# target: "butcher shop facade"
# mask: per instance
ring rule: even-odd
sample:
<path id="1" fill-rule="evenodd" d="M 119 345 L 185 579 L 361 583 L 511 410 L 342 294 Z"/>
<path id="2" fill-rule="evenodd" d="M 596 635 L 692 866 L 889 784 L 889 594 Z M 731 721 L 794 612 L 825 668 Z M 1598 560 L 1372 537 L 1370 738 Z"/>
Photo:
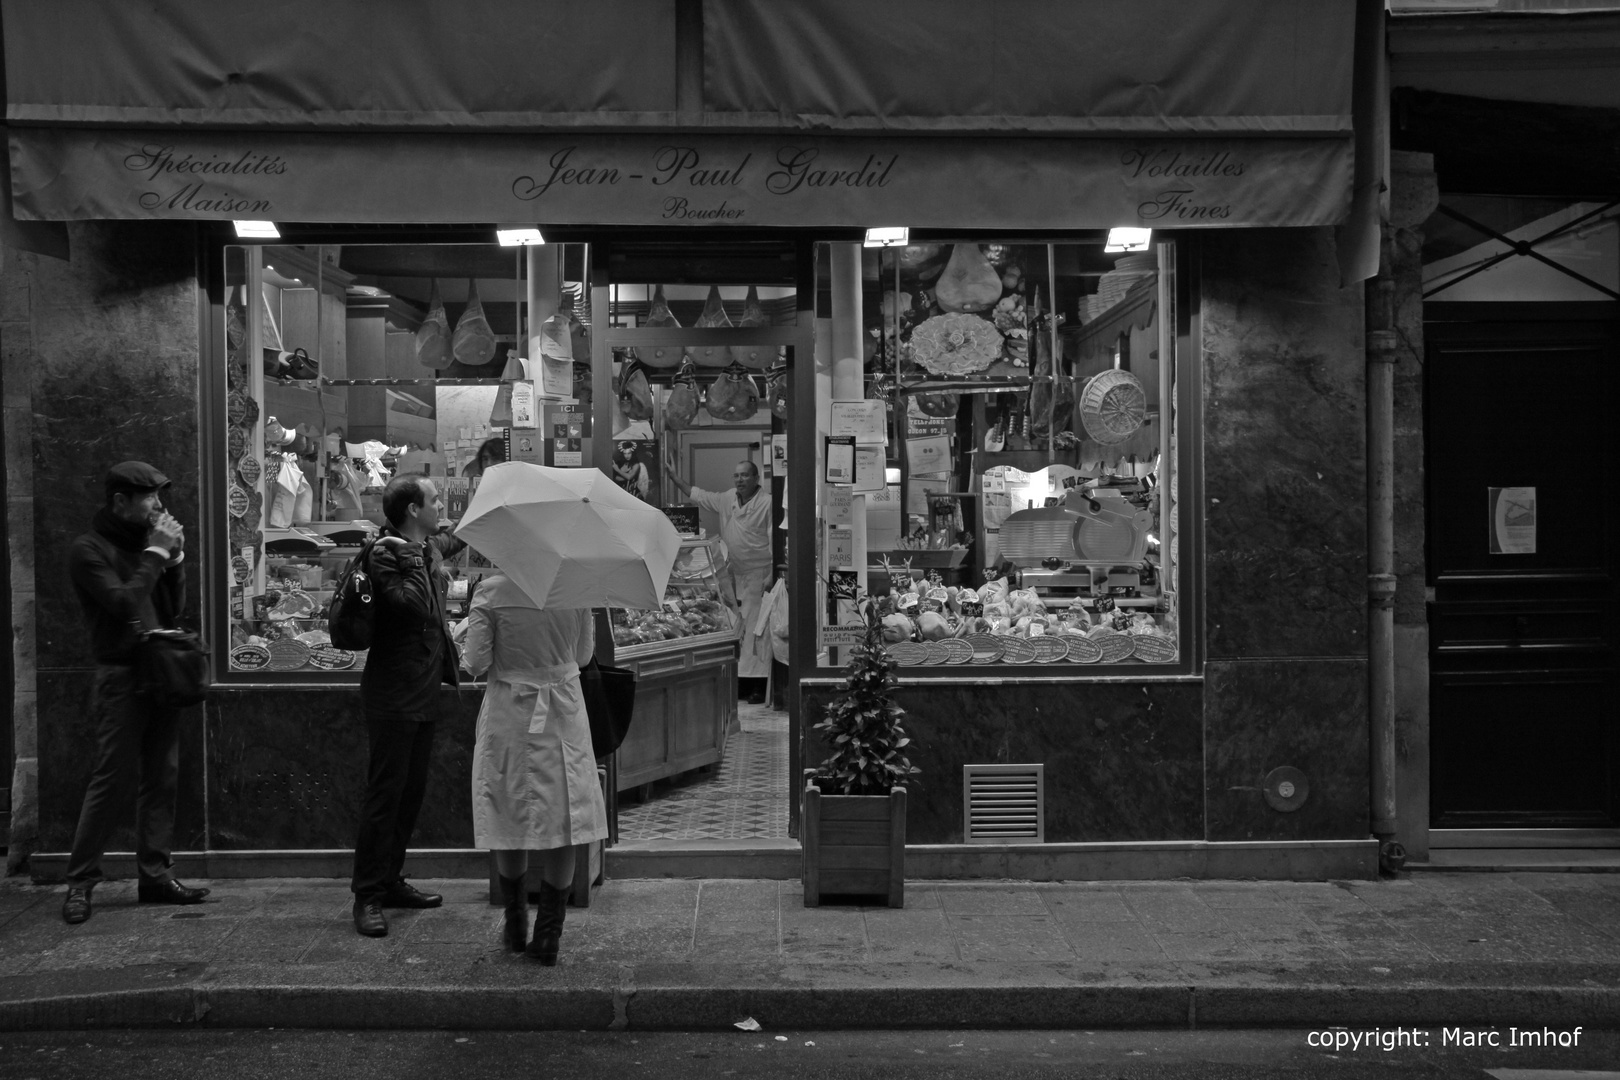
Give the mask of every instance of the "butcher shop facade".
<path id="1" fill-rule="evenodd" d="M 334 647 L 324 617 L 337 577 L 381 521 L 380 487 L 399 471 L 434 477 L 455 520 L 491 466 L 510 461 L 598 469 L 675 520 L 684 540 L 662 608 L 598 612 L 598 657 L 639 671 L 637 721 L 604 772 L 617 816 L 607 873 L 796 874 L 800 771 L 822 753 L 810 729 L 839 686 L 869 598 L 897 672 L 919 779 L 908 799 L 909 872 L 915 876 L 1365 876 L 1378 864 L 1370 835 L 1362 278 L 1377 264 L 1352 110 L 1357 4 L 1000 3 L 774 5 L 760 0 L 665 0 L 485 5 L 473 23 L 428 5 L 290 5 L 327 29 L 305 49 L 270 52 L 271 15 L 168 2 L 153 12 L 82 0 L 47 6 L 4 3 L 11 218 L 31 240 L 4 263 L 29 288 L 35 694 L 35 875 L 66 850 L 83 785 L 85 649 L 57 554 L 83 526 L 103 464 L 138 456 L 176 477 L 174 504 L 201 541 L 191 572 L 192 614 L 211 648 L 214 690 L 189 724 L 182 764 L 182 843 L 209 874 L 344 871 L 365 755 L 356 690 L 366 656 Z M 479 686 L 448 689 L 416 874 L 479 872 L 465 790 Z M 746 460 L 769 507 L 769 592 L 740 596 L 715 513 L 688 490 L 723 491 Z M 753 768 L 774 777 L 749 820 L 690 828 L 671 809 Z M 1027 773 L 1033 798 L 1015 828 L 984 823 L 974 777 Z M 451 560 L 451 621 L 492 565 L 473 547 Z"/>

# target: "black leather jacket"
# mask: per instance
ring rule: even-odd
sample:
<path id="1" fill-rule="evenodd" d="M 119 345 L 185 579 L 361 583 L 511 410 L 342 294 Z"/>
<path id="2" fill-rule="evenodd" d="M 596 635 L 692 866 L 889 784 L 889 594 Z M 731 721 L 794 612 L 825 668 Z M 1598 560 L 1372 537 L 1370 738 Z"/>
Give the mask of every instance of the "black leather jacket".
<path id="1" fill-rule="evenodd" d="M 438 718 L 438 687 L 442 684 L 458 685 L 458 660 L 445 623 L 443 558 L 435 538 L 426 544 L 409 542 L 391 527 L 384 527 L 369 556 L 368 567 L 377 609 L 374 614 L 373 641 L 361 679 L 362 705 L 368 715 L 392 720 L 431 721 Z"/>

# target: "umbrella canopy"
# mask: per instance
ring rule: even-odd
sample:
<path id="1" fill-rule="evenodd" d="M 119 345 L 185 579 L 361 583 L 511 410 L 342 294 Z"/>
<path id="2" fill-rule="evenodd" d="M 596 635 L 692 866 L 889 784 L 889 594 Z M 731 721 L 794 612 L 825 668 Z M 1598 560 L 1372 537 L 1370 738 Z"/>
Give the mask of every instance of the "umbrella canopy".
<path id="1" fill-rule="evenodd" d="M 660 607 L 681 540 L 665 513 L 621 489 L 600 470 L 554 468 L 513 461 L 487 468 L 455 533 L 493 562 L 541 608 L 625 607 L 643 609 Z"/>

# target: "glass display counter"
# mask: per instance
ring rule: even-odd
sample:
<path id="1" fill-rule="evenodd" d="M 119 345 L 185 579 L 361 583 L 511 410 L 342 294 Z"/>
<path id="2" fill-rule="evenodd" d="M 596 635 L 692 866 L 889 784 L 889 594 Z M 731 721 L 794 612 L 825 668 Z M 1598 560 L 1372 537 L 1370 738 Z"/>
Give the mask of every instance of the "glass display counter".
<path id="1" fill-rule="evenodd" d="M 609 616 L 613 637 L 612 663 L 635 671 L 638 676 L 634 721 L 617 754 L 617 790 L 623 791 L 721 761 L 727 736 L 736 717 L 738 644 L 742 624 L 719 580 L 720 547 L 717 540 L 685 540 L 672 571 L 662 607 L 654 610 L 610 609 Z"/>

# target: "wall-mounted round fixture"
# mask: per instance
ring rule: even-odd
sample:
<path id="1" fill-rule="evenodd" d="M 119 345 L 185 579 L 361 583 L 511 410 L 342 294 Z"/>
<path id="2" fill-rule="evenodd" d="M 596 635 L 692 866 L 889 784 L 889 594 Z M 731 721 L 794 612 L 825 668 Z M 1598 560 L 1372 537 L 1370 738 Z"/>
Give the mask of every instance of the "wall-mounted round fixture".
<path id="1" fill-rule="evenodd" d="M 1297 811 L 1305 802 L 1309 794 L 1309 781 L 1303 772 L 1294 767 L 1283 766 L 1274 769 L 1265 778 L 1262 787 L 1265 800 L 1273 809 L 1283 812 Z"/>

